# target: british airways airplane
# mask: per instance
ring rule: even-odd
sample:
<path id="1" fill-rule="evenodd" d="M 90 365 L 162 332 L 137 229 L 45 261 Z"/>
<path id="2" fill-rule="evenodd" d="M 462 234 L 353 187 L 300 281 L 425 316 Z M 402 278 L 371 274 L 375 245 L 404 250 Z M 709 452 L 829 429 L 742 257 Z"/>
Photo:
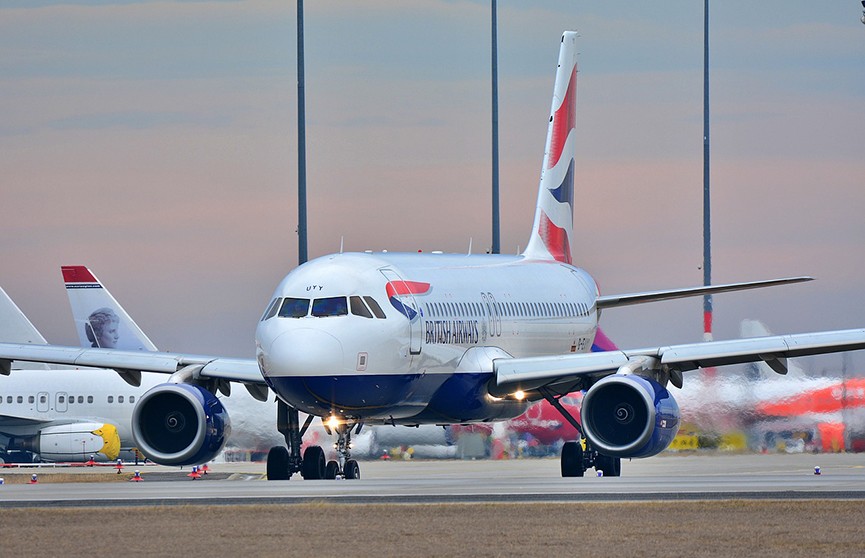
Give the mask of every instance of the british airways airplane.
<path id="1" fill-rule="evenodd" d="M 265 400 L 268 387 L 278 396 L 277 428 L 287 442 L 270 450 L 267 466 L 269 480 L 288 479 L 297 471 L 306 479 L 361 477 L 357 461 L 351 458 L 351 436 L 369 424 L 409 425 L 478 423 L 512 419 L 543 398 L 585 437 L 585 450 L 577 440 L 565 443 L 561 458 L 562 476 L 582 476 L 589 466 L 614 477 L 620 473 L 620 459 L 655 456 L 669 445 L 679 428 L 679 408 L 666 386 L 682 387 L 683 373 L 697 368 L 762 361 L 783 375 L 789 357 L 865 348 L 865 329 L 813 333 L 627 350 L 615 349 L 597 327 L 601 311 L 618 306 L 805 281 L 807 277 L 617 295 L 601 295 L 591 275 L 572 264 L 571 246 L 585 246 L 573 229 L 575 132 L 576 32 L 565 32 L 562 37 L 534 222 L 526 250 L 518 256 L 482 255 L 341 253 L 318 258 L 291 271 L 277 287 L 255 331 L 256 360 L 231 359 L 214 356 L 0 343 L 0 363 L 7 371 L 11 360 L 72 364 L 112 368 L 134 383 L 138 371 L 170 373 L 168 381 L 149 390 L 136 404 L 132 420 L 133 434 L 141 452 L 155 462 L 178 465 L 205 462 L 221 451 L 230 428 L 229 417 L 214 392 L 230 393 L 231 382 L 242 382 L 257 399 Z M 336 436 L 337 460 L 327 462 L 321 446 L 302 447 L 302 437 L 315 417 L 320 417 L 327 432 Z M 585 390 L 578 422 L 559 401 L 564 395 Z M 302 425 L 299 412 L 309 414 Z"/>

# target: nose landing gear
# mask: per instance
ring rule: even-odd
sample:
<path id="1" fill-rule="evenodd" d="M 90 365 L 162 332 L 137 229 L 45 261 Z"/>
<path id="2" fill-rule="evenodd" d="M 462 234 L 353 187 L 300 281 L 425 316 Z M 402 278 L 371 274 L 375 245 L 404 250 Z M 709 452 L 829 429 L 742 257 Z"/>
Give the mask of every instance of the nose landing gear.
<path id="1" fill-rule="evenodd" d="M 310 446 L 301 454 L 302 439 L 315 416 L 309 415 L 301 427 L 299 420 L 299 412 L 278 400 L 277 427 L 285 439 L 287 446 L 278 446 L 271 448 L 267 458 L 267 480 L 289 480 L 293 474 L 299 472 L 305 480 L 334 479 L 338 478 L 353 479 L 360 479 L 360 468 L 358 462 L 350 457 L 352 431 L 359 435 L 363 424 L 358 422 L 342 422 L 333 426 L 323 423 L 328 434 L 336 434 L 337 438 L 336 449 L 337 459 L 327 463 L 324 450 L 319 446 Z"/>
<path id="2" fill-rule="evenodd" d="M 362 427 L 362 423 L 351 423 L 348 422 L 339 424 L 333 428 L 337 436 L 337 441 L 335 445 L 337 456 L 337 460 L 328 462 L 326 466 L 325 479 L 336 479 L 338 476 L 348 480 L 360 479 L 360 468 L 358 462 L 350 457 L 351 449 L 351 439 L 352 429 L 358 435 Z M 328 433 L 332 433 L 330 428 L 325 422 L 325 427 Z"/>

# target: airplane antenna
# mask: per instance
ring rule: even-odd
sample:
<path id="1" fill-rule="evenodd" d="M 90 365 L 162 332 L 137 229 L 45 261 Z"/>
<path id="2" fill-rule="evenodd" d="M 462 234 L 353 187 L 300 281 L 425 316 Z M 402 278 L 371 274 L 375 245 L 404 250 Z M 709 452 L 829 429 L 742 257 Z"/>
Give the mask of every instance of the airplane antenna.
<path id="1" fill-rule="evenodd" d="M 472 253 L 472 249 L 473 237 L 470 237 L 469 245 L 468 250 L 468 254 L 466 255 L 471 255 Z"/>
<path id="2" fill-rule="evenodd" d="M 496 0 L 491 0 L 491 57 L 492 109 L 492 254 L 500 254 L 500 230 L 499 207 L 499 179 L 498 112 L 498 80 L 497 57 L 497 5 Z"/>
<path id="3" fill-rule="evenodd" d="M 339 253 L 341 254 L 343 253 L 344 245 L 344 236 L 341 236 L 340 242 L 340 246 Z"/>

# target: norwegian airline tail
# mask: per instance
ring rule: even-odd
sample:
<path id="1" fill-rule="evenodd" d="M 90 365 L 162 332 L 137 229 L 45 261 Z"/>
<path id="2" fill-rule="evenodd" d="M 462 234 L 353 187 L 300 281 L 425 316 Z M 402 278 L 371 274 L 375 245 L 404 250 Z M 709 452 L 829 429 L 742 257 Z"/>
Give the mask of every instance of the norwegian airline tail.
<path id="1" fill-rule="evenodd" d="M 534 259 L 551 259 L 570 264 L 572 260 L 571 251 L 571 241 L 573 234 L 573 180 L 575 145 L 575 103 L 577 68 L 576 32 L 570 31 L 564 33 L 562 37 L 546 144 L 533 229 L 524 256 Z"/>
<path id="2" fill-rule="evenodd" d="M 116 349 L 156 351 L 156 347 L 102 284 L 98 280 L 89 269 L 83 266 L 62 266 L 62 272 L 76 328 L 82 347 L 118 348 Z"/>

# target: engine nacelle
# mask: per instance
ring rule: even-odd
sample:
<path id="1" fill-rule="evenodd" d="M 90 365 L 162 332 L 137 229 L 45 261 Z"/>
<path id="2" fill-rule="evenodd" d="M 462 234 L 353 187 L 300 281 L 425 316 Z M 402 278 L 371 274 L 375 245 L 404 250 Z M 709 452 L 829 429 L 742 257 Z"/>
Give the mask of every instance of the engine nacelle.
<path id="1" fill-rule="evenodd" d="M 596 450 L 605 455 L 625 458 L 648 457 L 658 454 L 670 445 L 678 431 L 680 420 L 679 407 L 670 393 L 656 381 L 638 376 L 617 374 L 603 378 L 589 389 L 583 399 L 581 410 L 582 427 L 586 436 Z"/>
<path id="2" fill-rule="evenodd" d="M 116 459 L 120 451 L 121 442 L 116 427 L 111 424 L 92 422 L 79 422 L 66 424 L 49 426 L 44 428 L 35 436 L 23 438 L 14 438 L 10 441 L 8 449 L 23 450 L 38 454 L 41 459 L 49 461 L 58 461 L 81 462 L 89 460 L 91 456 L 101 454 L 110 461 Z"/>
<path id="3" fill-rule="evenodd" d="M 209 391 L 196 385 L 177 383 L 166 383 L 155 386 L 143 395 L 133 411 L 132 430 L 138 449 L 149 459 L 159 464 L 183 466 L 204 463 L 211 460 L 223 450 L 231 431 L 229 416 L 221 402 Z"/>

